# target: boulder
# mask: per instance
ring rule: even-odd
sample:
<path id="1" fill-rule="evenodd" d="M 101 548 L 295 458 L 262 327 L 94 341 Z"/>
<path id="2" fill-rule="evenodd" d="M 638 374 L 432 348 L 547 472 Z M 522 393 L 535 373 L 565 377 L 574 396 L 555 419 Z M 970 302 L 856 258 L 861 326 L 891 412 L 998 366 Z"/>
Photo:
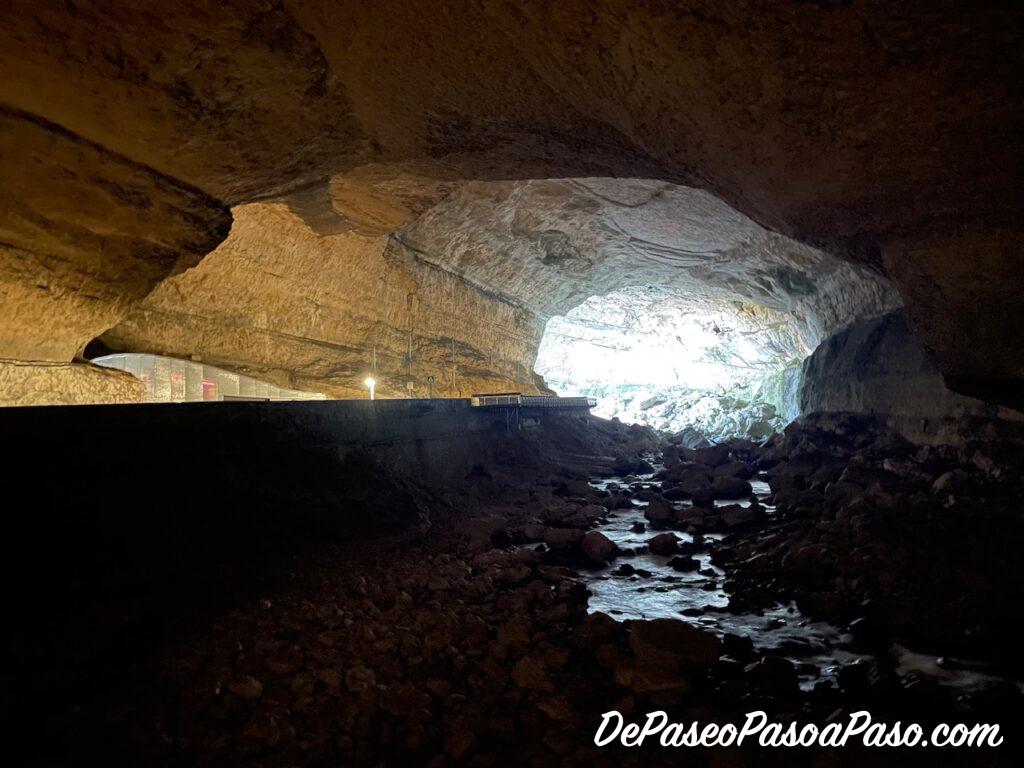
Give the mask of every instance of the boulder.
<path id="1" fill-rule="evenodd" d="M 730 448 L 728 444 L 720 444 L 702 448 L 697 448 L 695 457 L 697 462 L 714 467 L 724 464 L 729 460 Z"/>
<path id="2" fill-rule="evenodd" d="M 541 518 L 546 522 L 552 523 L 561 521 L 569 518 L 578 513 L 581 508 L 577 505 L 573 504 L 562 504 L 564 505 L 551 506 L 544 509 L 541 513 Z"/>
<path id="3" fill-rule="evenodd" d="M 700 565 L 698 561 L 689 555 L 679 555 L 672 558 L 668 563 L 670 567 L 679 572 L 691 572 L 699 569 Z"/>
<path id="4" fill-rule="evenodd" d="M 490 545 L 495 540 L 505 535 L 506 531 L 507 517 L 494 515 L 474 517 L 459 521 L 456 525 L 456 531 L 467 539 L 473 545 L 477 546 Z"/>
<path id="5" fill-rule="evenodd" d="M 666 532 L 657 535 L 647 541 L 647 546 L 651 553 L 658 555 L 666 556 L 674 554 L 678 551 L 678 545 L 679 539 L 674 533 Z"/>
<path id="6" fill-rule="evenodd" d="M 715 498 L 715 494 L 711 486 L 695 489 L 691 494 L 691 500 L 694 505 L 699 506 L 711 506 Z"/>
<path id="7" fill-rule="evenodd" d="M 707 514 L 703 509 L 691 507 L 681 509 L 676 512 L 676 520 L 684 525 L 698 527 L 703 527 L 706 523 Z"/>
<path id="8" fill-rule="evenodd" d="M 749 497 L 752 492 L 752 487 L 748 480 L 736 477 L 715 477 L 712 482 L 711 489 L 715 498 L 731 499 Z"/>
<path id="9" fill-rule="evenodd" d="M 731 461 L 713 468 L 712 473 L 713 477 L 734 477 L 748 479 L 753 476 L 754 472 L 753 468 L 745 462 L 741 461 Z"/>
<path id="10" fill-rule="evenodd" d="M 670 468 L 677 466 L 681 463 L 679 448 L 675 445 L 668 445 L 663 450 L 663 460 L 665 467 Z"/>
<path id="11" fill-rule="evenodd" d="M 953 493 L 960 488 L 966 475 L 963 471 L 959 470 L 948 471 L 938 476 L 931 485 L 931 493 L 936 495 Z"/>
<path id="12" fill-rule="evenodd" d="M 649 474 L 654 472 L 654 467 L 647 461 L 641 458 L 616 457 L 613 466 L 613 470 L 614 474 L 619 476 Z"/>
<path id="13" fill-rule="evenodd" d="M 632 500 L 628 495 L 616 493 L 609 496 L 609 497 L 603 501 L 608 510 L 612 510 L 632 508 L 634 506 Z"/>
<path id="14" fill-rule="evenodd" d="M 548 546 L 558 549 L 565 549 L 574 547 L 580 544 L 585 536 L 585 532 L 579 529 L 573 528 L 556 528 L 548 527 L 545 532 L 544 537 L 544 541 Z"/>
<path id="15" fill-rule="evenodd" d="M 574 497 L 591 498 L 596 496 L 594 488 L 586 480 L 573 478 L 559 480 L 555 488 L 555 494 L 565 497 Z"/>
<path id="16" fill-rule="evenodd" d="M 691 495 L 684 489 L 677 486 L 673 486 L 662 491 L 662 498 L 672 501 L 678 501 L 687 499 Z"/>
<path id="17" fill-rule="evenodd" d="M 653 499 L 644 510 L 644 517 L 653 524 L 662 525 L 670 525 L 675 522 L 676 518 L 675 510 L 672 505 L 663 499 Z"/>
<path id="18" fill-rule="evenodd" d="M 579 510 L 579 515 L 591 521 L 602 518 L 607 514 L 608 510 L 603 506 L 595 504 L 589 504 Z"/>
<path id="19" fill-rule="evenodd" d="M 688 676 L 703 671 L 717 661 L 721 654 L 721 643 L 714 635 L 677 619 L 664 618 L 632 622 L 629 643 L 634 656 L 631 674 L 624 675 L 629 686 L 638 693 L 649 693 L 668 690 L 686 690 L 690 687 Z"/>
<path id="20" fill-rule="evenodd" d="M 745 668 L 745 672 L 749 678 L 755 682 L 765 686 L 778 687 L 794 683 L 797 676 L 795 665 L 787 659 L 779 656 L 765 656 L 760 660 L 749 665 Z"/>
<path id="21" fill-rule="evenodd" d="M 758 508 L 752 505 L 745 507 L 734 504 L 723 507 L 719 507 L 716 511 L 723 526 L 727 528 L 732 528 L 753 523 L 757 517 Z"/>
<path id="22" fill-rule="evenodd" d="M 247 675 L 243 675 L 231 681 L 228 685 L 228 689 L 231 694 L 241 699 L 249 701 L 258 699 L 262 696 L 263 690 L 263 686 L 261 682 L 252 676 Z"/>
<path id="23" fill-rule="evenodd" d="M 581 548 L 585 557 L 592 562 L 605 565 L 615 558 L 618 553 L 618 546 L 606 536 L 598 531 L 590 530 L 581 538 Z"/>
<path id="24" fill-rule="evenodd" d="M 533 543 L 544 541 L 545 535 L 547 529 L 544 525 L 537 523 L 528 523 L 522 526 L 522 534 L 525 541 Z"/>

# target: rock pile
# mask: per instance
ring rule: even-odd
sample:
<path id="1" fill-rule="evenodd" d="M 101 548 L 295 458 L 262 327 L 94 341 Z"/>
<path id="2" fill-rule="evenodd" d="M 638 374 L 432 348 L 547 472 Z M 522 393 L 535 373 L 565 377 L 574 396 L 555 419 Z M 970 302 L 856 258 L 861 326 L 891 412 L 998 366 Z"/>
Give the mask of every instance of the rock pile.
<path id="1" fill-rule="evenodd" d="M 1018 563 L 1024 544 L 1024 522 L 1019 511 L 1020 488 L 1024 487 L 1024 451 L 1019 443 L 986 444 L 979 442 L 958 447 L 913 445 L 870 418 L 848 414 L 826 414 L 797 423 L 759 452 L 754 463 L 766 473 L 775 507 L 774 519 L 755 534 L 723 542 L 712 550 L 716 562 L 729 565 L 730 577 L 725 586 L 737 604 L 764 605 L 792 597 L 805 613 L 857 629 L 855 636 L 868 645 L 895 641 L 938 653 L 983 657 L 1020 671 L 1019 640 L 1007 619 L 1024 588 L 1024 574 Z"/>

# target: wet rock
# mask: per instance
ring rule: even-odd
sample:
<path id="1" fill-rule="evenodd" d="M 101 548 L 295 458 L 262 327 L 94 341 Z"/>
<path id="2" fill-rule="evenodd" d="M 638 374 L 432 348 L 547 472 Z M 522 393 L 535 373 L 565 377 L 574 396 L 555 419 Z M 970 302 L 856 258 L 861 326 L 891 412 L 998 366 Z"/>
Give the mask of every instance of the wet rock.
<path id="1" fill-rule="evenodd" d="M 680 620 L 672 619 L 656 619 L 648 621 L 632 622 L 629 643 L 633 656 L 632 669 L 617 671 L 617 678 L 638 693 L 647 693 L 670 690 L 688 690 L 690 686 L 689 676 L 696 672 L 707 668 L 721 656 L 721 643 L 714 635 Z"/>
<path id="2" fill-rule="evenodd" d="M 637 533 L 646 532 L 646 526 L 644 522 L 637 521 L 632 524 L 629 530 L 632 532 Z"/>
<path id="3" fill-rule="evenodd" d="M 604 502 L 605 507 L 610 510 L 630 509 L 634 507 L 634 502 L 628 495 L 616 493 L 609 496 Z"/>
<path id="4" fill-rule="evenodd" d="M 722 639 L 724 653 L 729 656 L 740 661 L 745 661 L 754 657 L 754 648 L 752 640 L 749 636 L 730 633 L 726 633 Z"/>
<path id="5" fill-rule="evenodd" d="M 715 477 L 712 482 L 711 489 L 715 498 L 732 499 L 748 497 L 752 492 L 751 484 L 747 480 L 736 477 Z"/>
<path id="6" fill-rule="evenodd" d="M 584 531 L 574 528 L 557 528 L 549 527 L 545 530 L 543 542 L 554 549 L 565 549 L 577 547 L 586 535 Z"/>
<path id="7" fill-rule="evenodd" d="M 678 466 L 681 462 L 679 447 L 675 445 L 668 445 L 663 450 L 663 458 L 664 466 L 669 469 Z"/>
<path id="8" fill-rule="evenodd" d="M 613 473 L 620 476 L 629 475 L 636 475 L 649 474 L 654 472 L 654 467 L 647 461 L 641 458 L 616 457 L 613 467 Z"/>
<path id="9" fill-rule="evenodd" d="M 749 524 L 753 522 L 757 519 L 757 508 L 752 505 L 745 507 L 738 505 L 729 505 L 724 507 L 720 507 L 716 509 L 720 521 L 723 526 L 727 528 L 734 528 Z"/>
<path id="10" fill-rule="evenodd" d="M 747 462 L 739 461 L 730 461 L 714 468 L 712 472 L 713 477 L 733 477 L 737 478 L 748 479 L 753 476 L 754 472 L 753 468 Z"/>
<path id="11" fill-rule="evenodd" d="M 878 686 L 882 683 L 884 675 L 877 663 L 871 660 L 859 659 L 840 668 L 837 678 L 840 688 L 849 693 L 856 695 L 862 695 L 870 689 Z"/>
<path id="12" fill-rule="evenodd" d="M 986 475 L 993 477 L 998 477 L 1002 471 L 1001 467 L 994 461 L 992 457 L 978 449 L 972 456 L 971 461 L 973 465 L 979 469 Z"/>
<path id="13" fill-rule="evenodd" d="M 618 553 L 618 546 L 602 533 L 592 530 L 584 535 L 581 540 L 581 548 L 584 555 L 588 560 L 596 564 L 605 565 L 615 558 Z"/>
<path id="14" fill-rule="evenodd" d="M 889 639 L 882 625 L 878 622 L 867 617 L 862 617 L 852 621 L 847 628 L 858 644 L 865 648 L 874 649 L 887 647 Z"/>
<path id="15" fill-rule="evenodd" d="M 525 541 L 533 543 L 544 541 L 545 534 L 548 527 L 538 523 L 529 523 L 522 526 L 522 535 Z"/>
<path id="16" fill-rule="evenodd" d="M 695 506 L 711 506 L 715 498 L 715 491 L 709 486 L 694 489 L 690 494 L 692 502 Z"/>
<path id="17" fill-rule="evenodd" d="M 796 680 L 796 668 L 792 661 L 779 656 L 765 656 L 759 661 L 749 665 L 744 670 L 749 679 L 759 684 L 767 686 L 784 686 L 788 684 L 794 684 Z"/>
<path id="18" fill-rule="evenodd" d="M 574 478 L 568 478 L 558 480 L 555 490 L 555 494 L 566 497 L 576 497 L 585 499 L 596 498 L 595 489 L 586 480 Z"/>
<path id="19" fill-rule="evenodd" d="M 695 461 L 699 463 L 714 467 L 724 464 L 729 460 L 730 448 L 728 444 L 722 444 L 696 449 L 695 457 Z"/>
<path id="20" fill-rule="evenodd" d="M 581 508 L 578 504 L 560 504 L 545 508 L 541 513 L 541 519 L 549 523 L 560 523 L 564 520 L 568 520 L 577 514 Z"/>
<path id="21" fill-rule="evenodd" d="M 674 554 L 678 549 L 678 544 L 679 540 L 677 536 L 669 531 L 655 536 L 647 541 L 648 548 L 653 554 L 665 556 Z"/>
<path id="22" fill-rule="evenodd" d="M 675 510 L 673 506 L 663 499 L 653 499 L 644 510 L 644 517 L 653 524 L 665 526 L 674 523 L 676 518 Z"/>
<path id="23" fill-rule="evenodd" d="M 962 470 L 952 470 L 939 475 L 934 481 L 930 489 L 932 494 L 940 495 L 953 493 L 957 492 L 963 483 L 966 476 Z"/>
<path id="24" fill-rule="evenodd" d="M 634 498 L 641 501 L 648 501 L 659 496 L 659 494 L 649 486 L 641 486 L 634 495 Z"/>
<path id="25" fill-rule="evenodd" d="M 668 563 L 668 566 L 679 572 L 688 572 L 698 570 L 700 566 L 699 561 L 688 555 L 680 555 L 672 558 Z"/>

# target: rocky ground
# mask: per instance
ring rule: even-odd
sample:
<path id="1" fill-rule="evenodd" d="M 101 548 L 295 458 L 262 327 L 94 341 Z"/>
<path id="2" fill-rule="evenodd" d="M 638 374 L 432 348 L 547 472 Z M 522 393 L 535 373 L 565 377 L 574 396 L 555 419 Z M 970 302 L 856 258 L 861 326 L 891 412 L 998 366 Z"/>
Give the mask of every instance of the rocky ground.
<path id="1" fill-rule="evenodd" d="M 650 433 L 599 421 L 600 446 L 622 453 L 590 468 L 622 479 L 599 487 L 569 461 L 514 481 L 495 467 L 479 467 L 467 481 L 464 496 L 435 504 L 430 530 L 419 538 L 389 539 L 340 550 L 293 574 L 292 582 L 178 638 L 69 712 L 64 726 L 75 757 L 96 753 L 112 763 L 163 765 L 520 765 L 543 766 L 683 764 L 847 765 L 865 762 L 932 765 L 1014 764 L 1010 747 L 1023 720 L 1018 663 L 1016 616 L 1024 571 L 1018 561 L 1024 525 L 1016 505 L 1022 482 L 1019 448 L 973 445 L 952 449 L 915 447 L 858 416 L 833 415 L 802 422 L 763 446 L 740 440 L 696 451 L 671 444 L 642 460 L 635 455 L 654 447 Z M 808 690 L 798 684 L 798 664 L 783 656 L 758 652 L 750 637 L 715 634 L 680 617 L 621 621 L 588 609 L 586 574 L 614 563 L 628 568 L 630 558 L 600 528 L 642 505 L 649 550 L 666 555 L 681 573 L 704 551 L 724 570 L 730 610 L 755 612 L 792 598 L 806 615 L 849 627 L 862 657 Z M 614 709 L 636 718 L 663 709 L 676 721 L 741 722 L 744 713 L 761 708 L 780 721 L 826 723 L 867 708 L 877 720 L 912 722 L 999 722 L 1009 745 L 998 750 L 758 750 L 755 746 L 718 751 L 596 748 L 592 740 L 602 713 Z M 941 665 L 983 664 L 993 679 L 968 690 L 941 685 L 934 676 L 899 670 L 885 652 L 895 641 L 945 658 Z M 772 494 L 757 497 L 749 481 L 767 477 Z"/>

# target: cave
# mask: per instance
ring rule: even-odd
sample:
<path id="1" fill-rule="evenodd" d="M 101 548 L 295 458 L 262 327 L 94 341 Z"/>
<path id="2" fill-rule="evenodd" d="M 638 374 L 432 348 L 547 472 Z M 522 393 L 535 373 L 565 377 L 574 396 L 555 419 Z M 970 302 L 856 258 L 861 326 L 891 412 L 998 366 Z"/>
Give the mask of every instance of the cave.
<path id="1" fill-rule="evenodd" d="M 1024 722 L 1024 668 L 1015 618 L 1024 589 L 1024 262 L 1022 246 L 1024 11 L 1014 3 L 652 1 L 478 2 L 263 0 L 107 3 L 6 0 L 0 41 L 0 430 L 6 450 L 4 717 L 12 757 L 25 764 L 263 766 L 1018 765 Z"/>

